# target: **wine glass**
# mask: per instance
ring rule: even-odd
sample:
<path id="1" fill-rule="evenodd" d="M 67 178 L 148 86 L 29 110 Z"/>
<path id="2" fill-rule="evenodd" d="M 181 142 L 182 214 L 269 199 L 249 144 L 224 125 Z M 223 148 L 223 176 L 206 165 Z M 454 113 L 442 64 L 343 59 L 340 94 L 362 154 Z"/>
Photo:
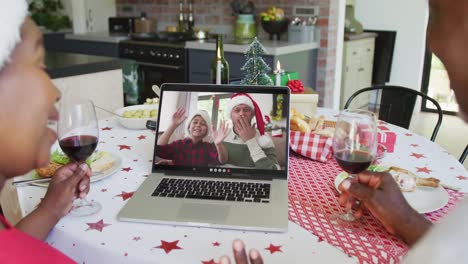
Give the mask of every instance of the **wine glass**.
<path id="1" fill-rule="evenodd" d="M 86 159 L 89 158 L 96 148 L 98 143 L 99 131 L 97 119 L 93 102 L 76 96 L 72 96 L 71 93 L 66 93 L 61 101 L 58 125 L 58 130 L 59 144 L 63 152 L 69 157 L 71 161 L 80 164 L 86 162 Z M 99 203 L 94 201 L 90 202 L 84 198 L 75 200 L 74 204 L 69 214 L 79 216 L 84 216 L 91 215 L 98 212 L 102 207 Z"/>
<path id="2" fill-rule="evenodd" d="M 340 111 L 333 139 L 333 148 L 334 156 L 337 162 L 342 169 L 349 174 L 348 178 L 355 181 L 357 174 L 367 169 L 376 157 L 377 152 L 378 140 L 376 118 L 374 113 L 364 110 L 348 110 Z M 333 216 L 345 222 L 351 222 L 356 220 L 351 207 L 345 214 Z"/>

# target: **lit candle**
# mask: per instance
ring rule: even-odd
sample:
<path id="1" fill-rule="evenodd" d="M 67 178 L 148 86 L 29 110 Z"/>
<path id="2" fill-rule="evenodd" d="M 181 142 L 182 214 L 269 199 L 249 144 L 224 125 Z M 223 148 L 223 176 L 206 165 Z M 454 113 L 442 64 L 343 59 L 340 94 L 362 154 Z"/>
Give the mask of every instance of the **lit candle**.
<path id="1" fill-rule="evenodd" d="M 281 86 L 281 75 L 284 71 L 281 68 L 280 62 L 278 59 L 275 72 L 276 76 L 276 81 L 275 85 L 277 86 Z"/>

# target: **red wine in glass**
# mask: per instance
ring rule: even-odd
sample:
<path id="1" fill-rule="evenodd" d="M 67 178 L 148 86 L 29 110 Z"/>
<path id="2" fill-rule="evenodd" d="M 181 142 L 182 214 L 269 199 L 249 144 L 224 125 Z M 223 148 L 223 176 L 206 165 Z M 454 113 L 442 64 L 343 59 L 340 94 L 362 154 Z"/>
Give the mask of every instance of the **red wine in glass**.
<path id="1" fill-rule="evenodd" d="M 97 136 L 85 135 L 74 135 L 76 136 L 71 136 L 64 138 L 59 141 L 59 144 L 64 153 L 71 159 L 79 163 L 85 162 L 88 157 L 93 153 L 97 146 L 98 140 Z"/>
<path id="2" fill-rule="evenodd" d="M 335 153 L 335 157 L 340 167 L 346 172 L 350 174 L 356 174 L 361 172 L 365 170 L 369 167 L 373 160 L 373 156 L 369 152 L 357 150 L 351 151 L 349 150 L 340 151 Z"/>
<path id="3" fill-rule="evenodd" d="M 71 161 L 80 164 L 84 163 L 90 157 L 97 147 L 99 135 L 99 128 L 94 106 L 91 100 L 82 98 L 79 95 L 66 91 L 61 101 L 58 126 L 59 145 L 63 152 L 69 157 Z M 69 214 L 76 216 L 85 216 L 97 213 L 103 207 L 96 201 L 87 201 L 86 198 L 76 200 Z"/>
<path id="4" fill-rule="evenodd" d="M 376 119 L 374 114 L 368 111 L 358 109 L 354 110 L 347 109 L 340 112 L 337 122 L 333 139 L 333 148 L 334 156 L 339 166 L 347 173 L 350 180 L 357 180 L 357 174 L 367 169 L 374 159 L 377 152 L 377 132 Z M 337 215 L 333 215 L 332 218 L 339 220 L 338 223 L 349 222 L 356 220 L 351 209 L 349 209 L 346 214 Z M 352 199 L 350 202 L 354 202 Z"/>

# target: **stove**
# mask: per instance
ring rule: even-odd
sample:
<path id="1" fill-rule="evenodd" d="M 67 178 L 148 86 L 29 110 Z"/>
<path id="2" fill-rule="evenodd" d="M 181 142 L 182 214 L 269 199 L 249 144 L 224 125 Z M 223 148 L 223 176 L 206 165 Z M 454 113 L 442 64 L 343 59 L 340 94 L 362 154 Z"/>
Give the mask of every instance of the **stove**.
<path id="1" fill-rule="evenodd" d="M 187 60 L 187 55 L 185 47 L 185 42 L 193 39 L 190 35 L 176 32 L 163 32 L 153 35 L 144 35 L 134 36 L 134 40 L 127 40 L 119 42 L 119 53 L 121 58 L 132 59 L 138 64 L 139 88 L 139 103 L 144 103 L 145 99 L 156 97 L 151 86 L 155 84 L 159 86 L 165 83 L 184 83 L 188 81 Z"/>

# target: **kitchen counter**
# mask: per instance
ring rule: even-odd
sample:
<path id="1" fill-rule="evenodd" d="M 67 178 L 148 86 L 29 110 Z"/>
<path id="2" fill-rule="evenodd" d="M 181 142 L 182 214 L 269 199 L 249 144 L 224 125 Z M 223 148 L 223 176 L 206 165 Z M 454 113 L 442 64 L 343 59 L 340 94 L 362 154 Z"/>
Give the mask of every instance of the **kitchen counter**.
<path id="1" fill-rule="evenodd" d="M 268 55 L 276 56 L 305 51 L 316 49 L 320 46 L 318 42 L 306 43 L 293 43 L 285 41 L 281 41 L 261 40 L 262 45 L 264 46 L 266 50 Z M 216 48 L 216 44 L 215 40 L 200 40 L 196 41 L 190 41 L 186 42 L 185 48 L 189 49 L 204 50 L 214 51 Z M 247 50 L 248 44 L 243 45 L 241 44 L 235 44 L 231 41 L 225 41 L 223 44 L 224 52 L 243 53 Z"/>
<path id="2" fill-rule="evenodd" d="M 75 34 L 66 34 L 64 38 L 68 39 L 86 41 L 104 42 L 111 43 L 117 43 L 123 40 L 125 40 L 129 39 L 129 36 L 125 34 L 111 34 L 108 32 L 87 32 L 89 33 Z"/>
<path id="3" fill-rule="evenodd" d="M 106 71 L 122 68 L 125 60 L 110 57 L 87 55 L 74 53 L 58 52 L 53 52 L 47 51 L 45 58 L 46 71 L 52 79 L 79 75 L 91 73 Z"/>

